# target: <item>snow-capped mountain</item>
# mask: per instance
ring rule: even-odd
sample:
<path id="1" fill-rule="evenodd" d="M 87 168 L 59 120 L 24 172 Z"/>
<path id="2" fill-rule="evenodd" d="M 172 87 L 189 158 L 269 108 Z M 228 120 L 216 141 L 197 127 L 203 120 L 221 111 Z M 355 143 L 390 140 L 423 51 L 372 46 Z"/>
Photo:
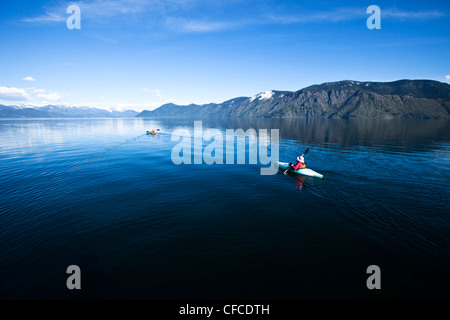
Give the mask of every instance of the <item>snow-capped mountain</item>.
<path id="1" fill-rule="evenodd" d="M 353 118 L 374 119 L 450 119 L 450 84 L 429 80 L 400 80 L 392 82 L 367 82 L 346 80 L 310 86 L 294 92 L 288 91 L 266 91 L 251 97 L 240 97 L 217 104 L 213 103 L 200 105 L 193 105 L 181 106 L 173 104 L 166 104 L 154 110 L 141 112 L 137 117 L 222 117 L 283 118 L 328 118 L 335 119 L 340 118 L 349 119 Z"/>
<path id="2" fill-rule="evenodd" d="M 272 96 L 276 93 L 273 91 L 266 91 L 264 92 L 263 92 L 250 98 L 250 102 L 254 101 L 255 100 L 266 100 L 272 98 Z"/>

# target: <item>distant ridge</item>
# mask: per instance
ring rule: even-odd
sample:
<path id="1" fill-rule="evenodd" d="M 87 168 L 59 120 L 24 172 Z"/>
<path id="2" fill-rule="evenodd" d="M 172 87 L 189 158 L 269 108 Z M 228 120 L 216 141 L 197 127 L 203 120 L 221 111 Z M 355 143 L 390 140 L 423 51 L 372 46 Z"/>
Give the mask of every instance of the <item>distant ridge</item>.
<path id="1" fill-rule="evenodd" d="M 86 118 L 90 117 L 95 118 L 106 118 L 129 117 L 134 117 L 139 113 L 133 110 L 119 111 L 110 111 L 96 108 L 82 107 L 72 107 L 48 105 L 41 107 L 32 107 L 10 106 L 0 105 L 0 118 Z"/>
<path id="2" fill-rule="evenodd" d="M 135 117 L 245 117 L 268 118 L 327 118 L 334 119 L 339 118 L 350 119 L 354 118 L 373 119 L 450 119 L 450 85 L 445 83 L 431 80 L 402 80 L 391 82 L 366 82 L 345 80 L 343 81 L 325 83 L 318 85 L 313 85 L 295 92 L 285 91 L 267 91 L 252 97 L 241 97 L 232 99 L 219 104 L 214 103 L 199 105 L 194 104 L 183 106 L 172 104 L 165 104 L 152 111 L 143 111 Z"/>

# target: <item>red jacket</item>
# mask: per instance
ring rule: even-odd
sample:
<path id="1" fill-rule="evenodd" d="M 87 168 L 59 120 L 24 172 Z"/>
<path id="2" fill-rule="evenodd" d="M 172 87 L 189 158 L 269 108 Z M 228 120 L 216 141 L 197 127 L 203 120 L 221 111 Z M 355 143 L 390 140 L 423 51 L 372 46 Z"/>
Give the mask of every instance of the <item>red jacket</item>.
<path id="1" fill-rule="evenodd" d="M 295 170 L 302 169 L 306 167 L 306 162 L 302 162 L 304 163 L 298 161 L 294 166 L 293 164 L 293 169 Z"/>

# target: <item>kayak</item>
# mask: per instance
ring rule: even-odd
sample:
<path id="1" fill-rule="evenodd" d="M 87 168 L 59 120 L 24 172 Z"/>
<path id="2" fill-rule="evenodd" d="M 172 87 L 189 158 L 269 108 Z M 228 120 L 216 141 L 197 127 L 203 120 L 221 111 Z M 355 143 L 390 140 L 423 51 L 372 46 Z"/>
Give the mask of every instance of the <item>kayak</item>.
<path id="1" fill-rule="evenodd" d="M 300 169 L 296 170 L 290 169 L 288 172 L 296 173 L 302 175 L 316 178 L 323 179 L 324 177 L 323 175 L 316 172 L 308 168 L 303 168 L 305 169 Z M 289 166 L 289 163 L 276 161 L 278 162 L 276 162 L 280 170 L 287 170 Z"/>

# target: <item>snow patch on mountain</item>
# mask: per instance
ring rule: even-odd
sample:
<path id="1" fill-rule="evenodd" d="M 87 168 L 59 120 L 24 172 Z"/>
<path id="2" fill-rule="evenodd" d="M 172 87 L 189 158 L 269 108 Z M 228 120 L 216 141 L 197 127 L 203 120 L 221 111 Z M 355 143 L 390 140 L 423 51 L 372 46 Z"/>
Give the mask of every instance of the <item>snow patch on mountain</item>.
<path id="1" fill-rule="evenodd" d="M 267 91 L 263 92 L 250 98 L 250 102 L 254 101 L 255 100 L 266 100 L 272 98 L 275 92 L 273 91 Z"/>

